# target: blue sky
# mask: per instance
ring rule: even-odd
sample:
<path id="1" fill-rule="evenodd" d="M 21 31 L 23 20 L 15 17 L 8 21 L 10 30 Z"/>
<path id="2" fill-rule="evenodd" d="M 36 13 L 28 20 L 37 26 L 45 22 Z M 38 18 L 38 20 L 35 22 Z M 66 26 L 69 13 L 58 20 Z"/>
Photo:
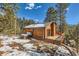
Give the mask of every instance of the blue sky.
<path id="1" fill-rule="evenodd" d="M 47 10 L 48 8 L 54 6 L 56 4 L 50 3 L 37 3 L 33 4 L 35 3 L 28 4 L 30 3 L 25 4 L 27 3 L 20 3 L 22 4 L 18 4 L 20 8 L 17 12 L 17 16 L 20 17 L 25 17 L 27 19 L 32 19 L 36 21 L 43 22 L 44 18 L 45 20 Z M 79 23 L 79 4 L 70 4 L 68 8 L 67 7 L 68 11 L 66 15 L 66 22 L 69 24 L 75 24 Z"/>

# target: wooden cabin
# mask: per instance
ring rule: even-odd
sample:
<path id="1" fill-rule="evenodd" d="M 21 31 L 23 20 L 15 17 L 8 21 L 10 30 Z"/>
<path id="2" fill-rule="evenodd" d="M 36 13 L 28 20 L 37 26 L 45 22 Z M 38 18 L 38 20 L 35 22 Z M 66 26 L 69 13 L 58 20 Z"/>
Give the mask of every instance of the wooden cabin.
<path id="1" fill-rule="evenodd" d="M 53 40 L 57 38 L 59 35 L 57 33 L 57 24 L 54 22 L 48 22 L 50 23 L 42 24 L 32 24 L 24 27 L 24 33 L 30 32 L 31 34 L 32 32 L 32 36 L 35 38 L 40 39 L 53 39 Z"/>

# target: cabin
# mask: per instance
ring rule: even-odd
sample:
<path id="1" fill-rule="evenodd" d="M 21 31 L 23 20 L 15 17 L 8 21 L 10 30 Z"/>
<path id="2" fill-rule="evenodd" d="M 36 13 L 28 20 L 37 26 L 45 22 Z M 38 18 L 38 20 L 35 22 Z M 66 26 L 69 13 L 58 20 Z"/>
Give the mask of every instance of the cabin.
<path id="1" fill-rule="evenodd" d="M 60 43 L 60 44 L 64 43 L 64 34 L 63 33 L 59 33 L 58 30 L 58 24 L 57 26 L 56 22 L 47 22 L 49 23 L 41 24 L 32 24 L 24 27 L 23 33 L 28 33 L 28 32 L 32 34 L 32 37 L 37 39 L 46 40 L 47 42 L 51 42 L 54 43 L 54 42 L 58 44 Z"/>
<path id="2" fill-rule="evenodd" d="M 24 27 L 23 33 L 24 32 L 25 33 L 29 32 L 33 34 L 31 35 L 35 38 L 40 39 L 50 39 L 54 40 L 60 36 L 57 34 L 57 26 L 56 22 L 48 22 L 50 23 L 42 24 L 32 24 Z"/>

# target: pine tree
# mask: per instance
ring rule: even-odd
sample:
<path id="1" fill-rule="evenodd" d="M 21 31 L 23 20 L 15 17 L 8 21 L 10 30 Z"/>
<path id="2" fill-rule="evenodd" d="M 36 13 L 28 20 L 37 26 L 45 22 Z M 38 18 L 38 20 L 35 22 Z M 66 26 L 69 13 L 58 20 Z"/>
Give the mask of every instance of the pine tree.
<path id="1" fill-rule="evenodd" d="M 55 9 L 51 7 L 49 8 L 48 8 L 45 20 L 44 19 L 45 24 L 46 22 L 57 21 L 57 13 Z"/>
<path id="2" fill-rule="evenodd" d="M 69 4 L 63 3 L 60 3 L 56 4 L 57 16 L 59 17 L 57 17 L 60 23 L 59 29 L 61 30 L 59 30 L 61 34 L 62 33 L 65 31 L 64 28 L 65 26 L 66 28 L 66 24 L 65 17 L 67 15 L 65 15 L 67 11 L 66 9 L 68 8 Z"/>
<path id="3" fill-rule="evenodd" d="M 5 22 L 2 24 L 5 24 L 5 28 L 4 26 L 5 29 L 3 29 L 3 33 L 8 34 L 13 34 L 11 33 L 15 34 L 13 33 L 19 33 L 19 26 L 17 24 L 18 24 L 16 14 L 15 14 L 17 9 L 18 9 L 16 5 L 17 4 L 10 4 L 6 3 L 8 4 L 0 4 L 1 5 L 0 9 L 2 9 L 5 13 L 6 14 L 2 16 L 5 16 L 1 19 L 4 19 Z M 15 24 L 16 23 L 16 29 L 15 27 L 14 23 Z M 15 22 L 15 21 L 16 21 L 17 22 Z"/>
<path id="4" fill-rule="evenodd" d="M 79 51 L 79 24 L 78 24 L 74 27 L 73 32 L 73 37 L 71 37 L 75 40 L 76 44 L 77 54 Z"/>
<path id="5" fill-rule="evenodd" d="M 26 19 L 24 16 L 23 18 L 18 18 L 17 20 L 19 23 L 19 25 L 22 33 L 24 27 L 31 24 L 35 24 L 35 21 L 31 19 Z"/>

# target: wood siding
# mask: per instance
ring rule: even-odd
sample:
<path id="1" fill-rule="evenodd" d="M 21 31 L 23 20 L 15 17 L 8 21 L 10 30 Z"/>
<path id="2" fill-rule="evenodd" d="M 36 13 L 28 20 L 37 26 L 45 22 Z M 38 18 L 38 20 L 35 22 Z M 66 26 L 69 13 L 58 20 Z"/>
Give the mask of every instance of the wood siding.
<path id="1" fill-rule="evenodd" d="M 51 36 L 55 36 L 56 34 L 56 25 L 57 24 L 53 23 L 51 25 Z"/>
<path id="2" fill-rule="evenodd" d="M 24 33 L 31 32 L 34 38 L 44 38 L 45 36 L 44 37 L 45 33 L 45 29 L 43 28 L 26 28 L 25 30 L 24 28 Z"/>
<path id="3" fill-rule="evenodd" d="M 49 29 L 51 34 L 51 28 L 50 23 L 49 25 L 45 27 L 45 38 L 49 37 L 48 36 L 48 31 Z"/>
<path id="4" fill-rule="evenodd" d="M 56 34 L 56 24 L 54 23 L 50 23 L 50 25 L 49 23 L 47 27 L 46 25 L 45 32 L 45 38 L 48 38 L 50 34 L 50 36 L 55 36 Z M 50 32 L 49 33 L 49 31 L 50 31 Z"/>
<path id="5" fill-rule="evenodd" d="M 40 39 L 38 38 L 42 39 L 40 38 L 45 39 L 50 36 L 55 36 L 56 34 L 56 24 L 55 23 L 51 23 L 47 25 L 48 26 L 42 27 L 30 28 L 25 28 L 24 30 L 25 34 L 27 32 L 31 32 L 34 38 Z M 50 33 L 49 31 L 50 29 Z"/>
<path id="6" fill-rule="evenodd" d="M 34 28 L 33 36 L 36 38 L 44 38 L 44 34 L 45 36 L 44 32 L 44 28 Z"/>

